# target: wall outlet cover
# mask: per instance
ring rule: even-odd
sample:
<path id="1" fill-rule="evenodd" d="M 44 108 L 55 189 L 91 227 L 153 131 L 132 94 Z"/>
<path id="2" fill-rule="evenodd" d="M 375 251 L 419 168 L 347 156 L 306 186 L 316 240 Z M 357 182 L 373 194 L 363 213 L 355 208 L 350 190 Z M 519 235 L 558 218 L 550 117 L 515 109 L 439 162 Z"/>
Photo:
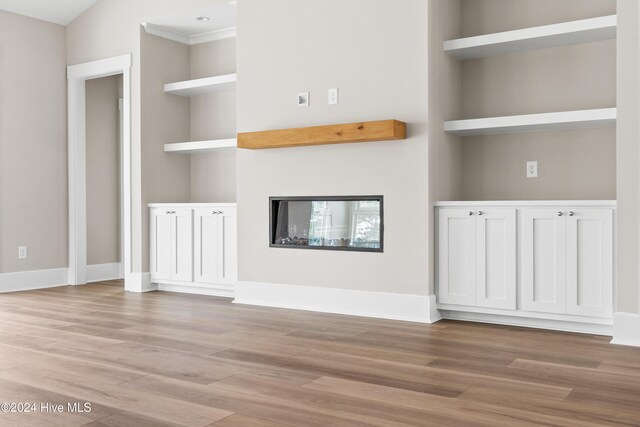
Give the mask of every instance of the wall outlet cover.
<path id="1" fill-rule="evenodd" d="M 526 177 L 529 178 L 534 178 L 538 177 L 538 165 L 537 161 L 527 161 L 526 164 Z"/>
<path id="2" fill-rule="evenodd" d="M 331 105 L 337 105 L 339 102 L 339 93 L 338 88 L 330 88 L 328 91 L 328 104 Z"/>
<path id="3" fill-rule="evenodd" d="M 28 255 L 28 251 L 27 246 L 19 246 L 18 249 L 18 259 L 27 259 Z"/>
<path id="4" fill-rule="evenodd" d="M 297 94 L 297 105 L 300 107 L 306 107 L 310 105 L 310 93 L 308 92 L 302 92 Z"/>

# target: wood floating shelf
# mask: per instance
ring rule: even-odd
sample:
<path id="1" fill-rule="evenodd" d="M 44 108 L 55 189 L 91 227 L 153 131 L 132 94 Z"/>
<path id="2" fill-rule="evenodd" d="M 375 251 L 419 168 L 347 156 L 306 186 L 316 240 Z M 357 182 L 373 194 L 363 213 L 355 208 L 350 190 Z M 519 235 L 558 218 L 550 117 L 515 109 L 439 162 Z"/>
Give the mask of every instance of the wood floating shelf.
<path id="1" fill-rule="evenodd" d="M 237 140 L 234 137 L 229 139 L 212 140 L 206 141 L 185 142 L 166 144 L 164 146 L 164 151 L 168 153 L 193 154 L 215 151 L 221 150 L 222 149 L 235 148 Z"/>
<path id="2" fill-rule="evenodd" d="M 242 133 L 238 133 L 238 148 L 253 149 L 265 149 L 332 144 L 398 140 L 406 139 L 406 123 L 395 120 L 376 121 L 298 128 L 265 131 Z"/>
<path id="3" fill-rule="evenodd" d="M 450 121 L 444 121 L 444 131 L 457 135 L 464 136 L 543 131 L 587 128 L 607 126 L 615 124 L 617 112 L 616 108 L 599 109 L 522 115 Z"/>
<path id="4" fill-rule="evenodd" d="M 577 44 L 616 38 L 617 15 L 609 15 L 600 17 L 509 31 L 444 41 L 444 52 L 461 60 L 478 58 L 514 52 Z"/>
<path id="5" fill-rule="evenodd" d="M 188 97 L 197 96 L 220 92 L 236 90 L 237 74 L 228 74 L 217 76 L 204 78 L 165 84 L 163 92 Z"/>

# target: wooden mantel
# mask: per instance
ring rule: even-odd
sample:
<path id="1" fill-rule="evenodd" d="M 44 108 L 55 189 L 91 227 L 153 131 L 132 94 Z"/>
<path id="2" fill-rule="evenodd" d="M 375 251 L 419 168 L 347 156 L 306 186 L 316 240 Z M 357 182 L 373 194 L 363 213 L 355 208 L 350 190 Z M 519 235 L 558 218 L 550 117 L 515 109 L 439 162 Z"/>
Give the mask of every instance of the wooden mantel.
<path id="1" fill-rule="evenodd" d="M 406 123 L 395 120 L 376 121 L 298 128 L 265 131 L 241 133 L 237 135 L 237 147 L 248 149 L 262 149 L 331 144 L 378 141 L 397 140 L 406 139 Z"/>

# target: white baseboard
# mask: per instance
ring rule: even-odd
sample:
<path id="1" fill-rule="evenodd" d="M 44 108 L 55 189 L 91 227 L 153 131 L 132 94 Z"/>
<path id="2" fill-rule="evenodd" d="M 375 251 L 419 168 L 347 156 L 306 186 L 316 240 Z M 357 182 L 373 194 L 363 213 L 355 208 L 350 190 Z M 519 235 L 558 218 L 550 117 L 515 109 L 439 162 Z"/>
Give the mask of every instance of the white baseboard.
<path id="1" fill-rule="evenodd" d="M 235 293 L 233 289 L 224 288 L 213 285 L 211 287 L 199 286 L 192 286 L 180 284 L 181 285 L 157 283 L 157 290 L 161 291 L 174 292 L 220 297 L 233 298 Z"/>
<path id="2" fill-rule="evenodd" d="M 86 270 L 86 279 L 87 283 L 97 282 L 111 280 L 117 280 L 122 278 L 121 272 L 122 268 L 121 263 L 109 263 L 105 264 L 87 265 Z"/>
<path id="3" fill-rule="evenodd" d="M 614 315 L 613 338 L 610 343 L 615 344 L 640 347 L 640 314 L 632 313 L 616 312 Z"/>
<path id="4" fill-rule="evenodd" d="M 125 291 L 141 293 L 144 292 L 148 292 L 157 290 L 157 285 L 151 283 L 150 274 L 149 272 L 142 273 L 138 272 L 133 272 L 125 275 Z"/>
<path id="5" fill-rule="evenodd" d="M 542 329 L 570 332 L 585 333 L 597 335 L 604 335 L 611 336 L 613 327 L 609 324 L 597 323 L 587 323 L 579 321 L 551 319 L 518 316 L 514 315 L 512 316 L 500 314 L 494 314 L 464 311 L 447 310 L 441 308 L 440 312 L 445 319 L 486 323 Z"/>
<path id="6" fill-rule="evenodd" d="M 239 282 L 236 286 L 234 303 L 253 305 L 284 308 L 369 317 L 425 323 L 431 323 L 440 320 L 439 314 L 435 307 L 435 296 L 388 293 L 317 287 L 248 282 Z"/>
<path id="7" fill-rule="evenodd" d="M 0 293 L 41 289 L 68 285 L 68 268 L 64 268 L 29 271 L 5 273 L 0 274 Z"/>

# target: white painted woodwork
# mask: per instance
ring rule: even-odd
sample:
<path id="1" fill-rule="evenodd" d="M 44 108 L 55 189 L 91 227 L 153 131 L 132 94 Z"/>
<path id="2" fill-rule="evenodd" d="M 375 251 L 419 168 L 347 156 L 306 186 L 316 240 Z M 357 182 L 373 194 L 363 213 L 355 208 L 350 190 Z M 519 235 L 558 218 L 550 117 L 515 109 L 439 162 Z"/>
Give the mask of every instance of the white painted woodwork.
<path id="1" fill-rule="evenodd" d="M 560 208 L 556 209 L 522 209 L 522 264 L 523 286 L 522 307 L 528 311 L 537 311 L 551 313 L 566 313 L 566 232 L 565 209 Z"/>
<path id="2" fill-rule="evenodd" d="M 571 210 L 572 215 L 566 216 L 567 226 L 567 313 L 577 315 L 604 317 L 611 317 L 613 305 L 613 216 L 611 210 L 575 208 Z"/>
<path id="3" fill-rule="evenodd" d="M 164 151 L 168 153 L 193 154 L 203 153 L 222 150 L 221 149 L 237 148 L 237 138 L 230 138 L 228 139 L 211 140 L 205 141 L 184 142 L 165 144 L 164 147 Z"/>
<path id="4" fill-rule="evenodd" d="M 443 208 L 438 211 L 438 233 L 439 239 L 438 256 L 438 302 L 442 303 L 466 305 L 475 305 L 476 300 L 475 279 L 475 211 L 463 208 Z"/>
<path id="5" fill-rule="evenodd" d="M 609 15 L 600 17 L 527 28 L 509 31 L 469 37 L 445 41 L 443 45 L 445 53 L 462 60 L 491 56 L 508 53 L 584 43 L 612 39 L 616 38 L 617 19 L 616 15 Z"/>
<path id="6" fill-rule="evenodd" d="M 505 209 L 493 208 L 488 210 L 483 209 L 477 211 L 476 226 L 476 305 L 480 307 L 498 308 L 516 310 L 516 210 L 512 208 Z"/>
<path id="7" fill-rule="evenodd" d="M 172 219 L 170 211 L 159 209 L 151 209 L 150 252 L 150 260 L 151 262 L 150 271 L 152 279 L 172 279 Z"/>
<path id="8" fill-rule="evenodd" d="M 173 251 L 172 256 L 172 280 L 189 282 L 193 280 L 193 210 L 185 208 L 177 208 L 173 210 L 172 219 L 172 234 L 173 240 L 172 247 Z"/>
<path id="9" fill-rule="evenodd" d="M 237 225 L 235 204 L 191 204 L 187 203 L 171 204 L 148 204 L 151 209 L 151 281 L 158 284 L 160 290 L 180 291 L 229 297 L 233 295 L 233 290 L 237 280 Z"/>
<path id="10" fill-rule="evenodd" d="M 466 136 L 511 133 L 589 128 L 615 125 L 617 114 L 616 108 L 605 108 L 599 109 L 556 112 L 509 116 L 444 121 L 444 131 L 455 135 Z"/>
<path id="11" fill-rule="evenodd" d="M 234 284 L 238 281 L 237 266 L 237 215 L 235 207 L 227 207 L 222 209 L 222 213 L 218 219 L 218 252 L 220 255 L 218 258 L 218 283 L 225 284 Z"/>
<path id="12" fill-rule="evenodd" d="M 231 91 L 236 89 L 237 74 L 230 74 L 203 78 L 164 84 L 164 92 L 166 93 L 189 97 L 198 96 L 220 92 Z"/>

